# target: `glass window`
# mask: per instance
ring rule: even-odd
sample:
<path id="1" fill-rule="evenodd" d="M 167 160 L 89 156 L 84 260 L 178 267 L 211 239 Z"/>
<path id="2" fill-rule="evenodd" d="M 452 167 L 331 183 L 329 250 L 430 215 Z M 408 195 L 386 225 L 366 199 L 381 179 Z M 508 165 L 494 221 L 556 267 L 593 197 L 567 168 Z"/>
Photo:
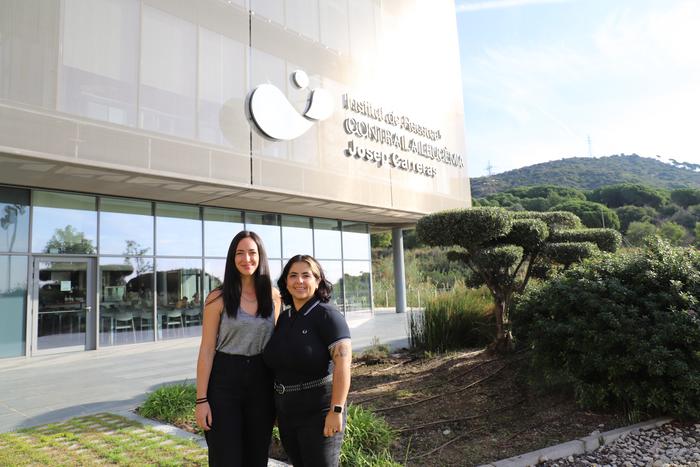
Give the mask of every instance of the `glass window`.
<path id="1" fill-rule="evenodd" d="M 100 319 L 99 336 L 100 346 L 105 346 L 150 341 L 154 340 L 153 297 L 153 259 L 141 257 L 101 257 L 99 263 L 101 283 L 100 306 Z"/>
<path id="2" fill-rule="evenodd" d="M 280 276 L 283 269 L 283 262 L 279 259 L 270 259 L 269 262 L 270 275 L 273 286 L 277 288 L 277 282 Z"/>
<path id="3" fill-rule="evenodd" d="M 204 292 L 203 296 L 206 297 L 213 290 L 223 284 L 224 278 L 226 260 L 222 259 L 206 259 L 205 262 L 204 287 Z"/>
<path id="4" fill-rule="evenodd" d="M 343 275 L 342 270 L 342 262 L 339 260 L 318 260 L 322 268 L 327 279 L 333 284 L 333 288 L 331 301 L 342 310 L 343 293 L 342 286 L 342 279 Z"/>
<path id="5" fill-rule="evenodd" d="M 153 255 L 153 232 L 154 218 L 152 214 L 152 203 L 143 201 L 111 198 L 100 198 L 100 241 L 99 246 L 101 254 L 115 254 L 132 256 Z"/>
<path id="6" fill-rule="evenodd" d="M 156 285 L 157 295 L 157 331 L 160 339 L 168 339 L 199 335 L 201 334 L 202 309 L 201 304 L 202 264 L 200 259 L 157 259 Z"/>
<path id="7" fill-rule="evenodd" d="M 320 2 L 321 42 L 330 48 L 346 56 L 349 50 L 349 34 L 347 4 L 347 0 L 324 0 Z"/>
<path id="8" fill-rule="evenodd" d="M 204 240 L 205 256 L 210 257 L 226 257 L 230 243 L 234 236 L 244 228 L 242 212 L 224 209 L 208 208 L 204 208 L 203 214 L 204 220 Z"/>
<path id="9" fill-rule="evenodd" d="M 369 260 L 371 256 L 369 232 L 367 224 L 354 222 L 350 222 L 342 221 L 343 257 L 345 259 L 358 259 Z"/>
<path id="10" fill-rule="evenodd" d="M 340 226 L 339 221 L 333 220 L 314 218 L 313 222 L 314 230 L 314 235 L 315 257 L 318 259 L 341 259 L 342 255 L 341 238 Z"/>
<path id="11" fill-rule="evenodd" d="M 281 234 L 279 220 L 279 216 L 276 214 L 245 212 L 245 221 L 246 229 L 254 232 L 262 238 L 268 258 L 281 258 Z"/>
<path id="12" fill-rule="evenodd" d="M 63 25 L 62 59 L 59 85 L 60 93 L 58 108 L 70 113 L 123 125 L 135 126 L 137 121 L 137 101 L 139 18 L 140 1 L 135 0 L 66 0 L 64 4 Z"/>
<path id="13" fill-rule="evenodd" d="M 250 7 L 254 14 L 275 22 L 279 24 L 284 24 L 285 8 L 284 2 L 280 1 L 258 0 L 250 0 Z"/>
<path id="14" fill-rule="evenodd" d="M 195 206 L 180 205 L 163 203 L 156 203 L 156 251 L 157 255 L 180 256 L 202 256 L 202 226 L 199 213 L 199 208 Z"/>
<path id="15" fill-rule="evenodd" d="M 246 89 L 246 45 L 220 34 L 211 31 L 200 27 L 199 46 L 199 97 L 198 115 L 199 139 L 212 143 L 248 149 L 249 141 L 247 137 L 240 141 L 228 141 L 223 134 L 231 135 L 230 129 L 222 133 L 222 116 L 230 114 L 225 110 L 233 108 L 238 111 L 243 105 Z M 225 125 L 232 123 L 228 121 Z"/>
<path id="16" fill-rule="evenodd" d="M 27 288 L 28 258 L 24 256 L 0 256 L 0 320 L 2 324 L 0 328 L 0 357 L 10 357 L 25 355 L 25 317 Z"/>
<path id="17" fill-rule="evenodd" d="M 29 239 L 29 191 L 4 187 L 0 187 L 0 252 L 27 252 Z"/>
<path id="18" fill-rule="evenodd" d="M 160 10 L 144 5 L 143 12 L 141 74 L 140 117 L 140 126 L 146 129 L 192 139 L 195 133 L 195 115 L 197 56 L 197 27 L 192 23 L 168 14 Z"/>
<path id="19" fill-rule="evenodd" d="M 315 41 L 319 41 L 319 9 L 318 0 L 286 0 L 286 21 L 287 27 L 294 31 Z"/>
<path id="20" fill-rule="evenodd" d="M 61 254 L 96 254 L 97 224 L 96 197 L 43 191 L 35 191 L 33 195 L 32 251 L 38 253 Z"/>
<path id="21" fill-rule="evenodd" d="M 343 261 L 344 272 L 343 279 L 345 298 L 345 311 L 365 311 L 370 309 L 370 289 L 371 263 L 366 261 Z"/>
<path id="22" fill-rule="evenodd" d="M 290 216 L 282 215 L 282 232 L 283 254 L 283 259 L 288 259 L 297 254 L 302 254 L 313 255 L 313 233 L 311 227 L 311 219 L 306 217 L 294 216 Z"/>

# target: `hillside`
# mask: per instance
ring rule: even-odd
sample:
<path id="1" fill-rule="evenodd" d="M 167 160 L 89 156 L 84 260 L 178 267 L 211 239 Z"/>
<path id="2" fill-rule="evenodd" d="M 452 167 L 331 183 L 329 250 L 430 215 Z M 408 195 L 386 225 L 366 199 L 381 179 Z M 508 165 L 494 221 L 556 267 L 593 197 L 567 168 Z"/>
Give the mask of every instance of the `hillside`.
<path id="1" fill-rule="evenodd" d="M 672 189 L 684 187 L 700 188 L 700 173 L 693 170 L 698 168 L 696 164 L 675 163 L 674 165 L 651 158 L 642 157 L 634 155 L 616 155 L 598 158 L 578 157 L 563 159 L 534 165 L 486 177 L 471 178 L 472 197 L 478 198 L 519 186 L 546 185 L 553 185 L 585 189 L 593 189 L 608 185 L 623 183 L 639 183 L 658 188 Z"/>

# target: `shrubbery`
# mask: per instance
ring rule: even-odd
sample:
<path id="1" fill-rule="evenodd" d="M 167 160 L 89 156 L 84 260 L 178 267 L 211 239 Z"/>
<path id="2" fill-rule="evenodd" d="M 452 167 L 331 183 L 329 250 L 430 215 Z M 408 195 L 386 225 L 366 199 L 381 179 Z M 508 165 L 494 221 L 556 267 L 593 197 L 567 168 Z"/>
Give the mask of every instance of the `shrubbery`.
<path id="1" fill-rule="evenodd" d="M 390 447 L 395 437 L 394 433 L 384 419 L 376 415 L 369 410 L 349 404 L 345 436 L 341 450 L 340 461 L 342 467 L 397 467 L 401 465 L 394 462 L 390 452 Z M 179 425 L 187 425 L 201 433 L 195 422 L 194 415 L 196 392 L 196 386 L 192 383 L 181 383 L 163 386 L 148 395 L 147 399 L 139 409 L 139 415 L 168 423 Z M 278 427 L 274 427 L 273 438 L 279 439 Z"/>
<path id="2" fill-rule="evenodd" d="M 493 300 L 489 292 L 485 288 L 477 289 L 469 289 L 463 284 L 457 284 L 451 291 L 439 294 L 427 302 L 424 311 L 409 314 L 409 338 L 412 347 L 434 352 L 440 352 L 467 347 L 482 347 L 492 342 L 495 336 L 495 330 L 493 310 Z"/>
<path id="3" fill-rule="evenodd" d="M 675 248 L 660 240 L 652 240 L 646 249 L 630 251 L 617 255 L 603 255 L 556 276 L 551 280 L 534 286 L 518 301 L 513 314 L 513 331 L 517 340 L 532 349 L 532 365 L 541 384 L 573 389 L 580 405 L 596 408 L 619 407 L 636 417 L 660 414 L 682 417 L 700 418 L 700 321 L 697 312 L 700 295 L 700 253 L 692 249 Z"/>

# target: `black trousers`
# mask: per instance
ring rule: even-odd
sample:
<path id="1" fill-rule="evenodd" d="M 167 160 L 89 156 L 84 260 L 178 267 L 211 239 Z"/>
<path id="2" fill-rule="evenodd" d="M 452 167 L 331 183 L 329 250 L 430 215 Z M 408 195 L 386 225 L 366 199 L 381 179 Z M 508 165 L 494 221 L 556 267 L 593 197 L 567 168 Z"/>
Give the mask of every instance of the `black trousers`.
<path id="1" fill-rule="evenodd" d="M 216 352 L 209 381 L 207 396 L 212 414 L 212 429 L 204 433 L 208 445 L 209 465 L 216 467 L 266 467 L 268 463 L 268 455 L 274 417 L 273 380 L 270 372 L 263 362 L 261 355 L 249 357 Z"/>
<path id="2" fill-rule="evenodd" d="M 277 409 L 278 425 L 281 441 L 290 461 L 294 467 L 338 467 L 340 451 L 345 431 L 346 413 L 343 414 L 343 430 L 331 437 L 324 437 L 323 432 L 326 414 L 328 413 L 331 395 L 331 384 L 324 387 L 280 395 L 275 393 L 275 401 Z"/>

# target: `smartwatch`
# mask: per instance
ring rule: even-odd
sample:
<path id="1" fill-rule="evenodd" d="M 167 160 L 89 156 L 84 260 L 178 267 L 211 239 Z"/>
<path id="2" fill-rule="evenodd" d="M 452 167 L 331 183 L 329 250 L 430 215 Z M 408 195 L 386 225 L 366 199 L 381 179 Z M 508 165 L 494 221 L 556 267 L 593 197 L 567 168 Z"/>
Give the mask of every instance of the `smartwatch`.
<path id="1" fill-rule="evenodd" d="M 333 408 L 333 412 L 339 414 L 343 412 L 343 406 L 341 405 L 334 405 Z"/>

